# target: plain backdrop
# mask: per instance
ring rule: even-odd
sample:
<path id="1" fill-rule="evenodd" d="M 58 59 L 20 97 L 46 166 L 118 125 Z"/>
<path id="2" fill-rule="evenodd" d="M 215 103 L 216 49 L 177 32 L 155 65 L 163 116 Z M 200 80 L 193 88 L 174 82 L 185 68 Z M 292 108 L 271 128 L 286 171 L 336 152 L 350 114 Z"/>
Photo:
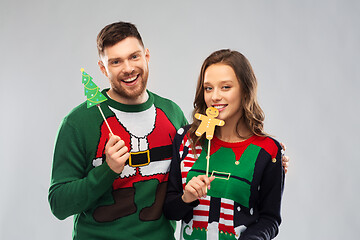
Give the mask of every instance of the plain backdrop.
<path id="1" fill-rule="evenodd" d="M 102 75 L 97 65 L 96 35 L 107 24 L 121 20 L 135 23 L 142 35 L 145 45 L 150 51 L 150 72 L 148 88 L 162 96 L 172 99 L 182 108 L 186 116 L 190 121 L 196 82 L 202 62 L 211 52 L 223 48 L 230 48 L 242 52 L 250 61 L 258 78 L 259 86 L 259 101 L 266 115 L 265 130 L 287 145 L 287 154 L 291 159 L 291 164 L 287 175 L 282 207 L 283 222 L 277 240 L 324 239 L 329 240 L 358 239 L 360 188 L 360 158 L 357 152 L 360 142 L 359 112 L 360 66 L 360 2 L 356 0 L 238 0 L 228 1 L 182 0 L 80 1 L 0 0 L 0 92 L 1 112 L 0 125 L 0 239 L 70 239 L 72 230 L 72 216 L 63 221 L 55 218 L 50 211 L 47 199 L 54 141 L 58 127 L 62 119 L 71 109 L 85 100 L 80 69 L 84 67 L 101 89 L 109 86 L 107 79 Z"/>

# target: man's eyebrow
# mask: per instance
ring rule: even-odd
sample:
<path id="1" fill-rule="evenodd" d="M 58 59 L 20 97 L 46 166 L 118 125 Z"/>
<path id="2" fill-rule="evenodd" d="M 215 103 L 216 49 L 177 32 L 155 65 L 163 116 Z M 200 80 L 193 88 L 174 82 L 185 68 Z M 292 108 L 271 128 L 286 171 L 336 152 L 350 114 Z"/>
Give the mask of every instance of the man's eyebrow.
<path id="1" fill-rule="evenodd" d="M 113 57 L 115 58 L 110 58 L 109 57 L 108 62 L 115 61 L 122 61 L 122 58 L 120 57 Z M 136 50 L 138 51 L 135 51 L 129 54 L 129 57 L 134 56 L 132 55 L 138 54 L 142 52 L 141 50 Z"/>
<path id="2" fill-rule="evenodd" d="M 131 57 L 133 55 L 136 54 L 143 52 L 140 50 L 138 50 L 130 54 Z"/>
<path id="3" fill-rule="evenodd" d="M 109 57 L 108 62 L 117 61 L 121 61 L 121 58 L 120 57 L 116 57 L 114 58 L 110 58 Z"/>

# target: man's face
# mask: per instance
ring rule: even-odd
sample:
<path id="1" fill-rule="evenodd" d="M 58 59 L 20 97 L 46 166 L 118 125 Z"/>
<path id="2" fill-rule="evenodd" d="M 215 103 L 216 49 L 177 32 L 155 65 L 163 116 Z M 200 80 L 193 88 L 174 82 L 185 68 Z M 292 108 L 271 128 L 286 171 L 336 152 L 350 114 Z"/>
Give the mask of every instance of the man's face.
<path id="1" fill-rule="evenodd" d="M 110 47 L 106 47 L 99 63 L 101 71 L 108 77 L 111 87 L 108 94 L 111 98 L 121 103 L 128 104 L 138 104 L 146 101 L 146 88 L 149 70 L 148 68 L 148 64 L 150 56 L 148 49 L 145 49 L 137 39 L 133 37 L 127 37 L 125 39 Z"/>

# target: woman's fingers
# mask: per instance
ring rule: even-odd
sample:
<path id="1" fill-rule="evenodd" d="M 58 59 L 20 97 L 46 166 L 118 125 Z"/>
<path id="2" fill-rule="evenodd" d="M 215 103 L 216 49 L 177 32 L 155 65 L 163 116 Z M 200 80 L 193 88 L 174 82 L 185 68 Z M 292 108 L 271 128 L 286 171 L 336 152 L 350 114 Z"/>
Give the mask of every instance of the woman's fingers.
<path id="1" fill-rule="evenodd" d="M 184 202 L 191 202 L 202 197 L 206 197 L 208 189 L 210 189 L 210 185 L 211 181 L 213 181 L 215 177 L 210 177 L 210 178 L 205 175 L 200 175 L 192 178 L 185 187 L 185 189 L 182 199 L 183 197 Z"/>

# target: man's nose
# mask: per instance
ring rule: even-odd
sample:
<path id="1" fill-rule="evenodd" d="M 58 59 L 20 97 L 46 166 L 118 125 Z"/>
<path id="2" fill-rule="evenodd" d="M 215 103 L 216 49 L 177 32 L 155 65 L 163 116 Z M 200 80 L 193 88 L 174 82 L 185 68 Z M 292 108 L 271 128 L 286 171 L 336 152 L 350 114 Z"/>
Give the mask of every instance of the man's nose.
<path id="1" fill-rule="evenodd" d="M 131 74 L 134 70 L 134 68 L 130 62 L 128 61 L 124 61 L 123 67 L 122 72 L 123 70 L 123 73 L 127 74 Z"/>

